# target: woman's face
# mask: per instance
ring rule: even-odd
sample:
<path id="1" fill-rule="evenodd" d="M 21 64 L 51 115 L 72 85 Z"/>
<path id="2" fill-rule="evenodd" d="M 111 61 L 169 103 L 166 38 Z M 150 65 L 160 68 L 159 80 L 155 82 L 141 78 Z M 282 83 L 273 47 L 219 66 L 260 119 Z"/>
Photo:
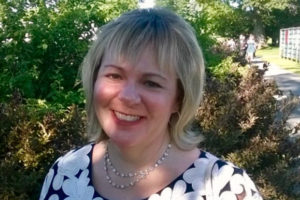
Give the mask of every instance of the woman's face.
<path id="1" fill-rule="evenodd" d="M 95 85 L 94 92 L 94 104 L 99 122 L 102 128 L 111 140 L 120 146 L 148 145 L 156 141 L 162 140 L 167 138 L 168 130 L 168 123 L 171 115 L 178 111 L 177 92 L 177 78 L 175 72 L 166 72 L 160 70 L 151 50 L 148 47 L 141 55 L 134 66 L 124 58 L 119 60 L 115 60 L 110 56 L 105 55 L 102 62 Z"/>

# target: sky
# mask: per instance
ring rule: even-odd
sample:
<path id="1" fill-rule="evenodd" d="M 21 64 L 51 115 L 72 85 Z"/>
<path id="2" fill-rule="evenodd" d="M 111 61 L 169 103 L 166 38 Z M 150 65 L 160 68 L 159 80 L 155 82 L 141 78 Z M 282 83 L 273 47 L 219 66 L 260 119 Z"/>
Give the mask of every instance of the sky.
<path id="1" fill-rule="evenodd" d="M 138 0 L 139 4 L 138 2 L 140 8 L 150 8 L 154 7 L 155 3 L 155 0 Z"/>

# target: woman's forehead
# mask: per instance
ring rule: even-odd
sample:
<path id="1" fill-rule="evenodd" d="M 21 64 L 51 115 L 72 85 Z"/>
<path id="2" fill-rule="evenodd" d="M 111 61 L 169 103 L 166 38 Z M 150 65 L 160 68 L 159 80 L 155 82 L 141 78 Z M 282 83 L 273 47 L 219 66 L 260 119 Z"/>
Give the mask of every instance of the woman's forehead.
<path id="1" fill-rule="evenodd" d="M 165 63 L 167 63 L 161 61 L 155 52 L 153 48 L 149 46 L 137 52 L 129 53 L 128 51 L 124 52 L 117 51 L 111 50 L 111 49 L 105 52 L 101 65 L 112 64 L 121 65 L 125 63 L 133 67 L 144 65 L 144 67 L 148 68 L 152 68 L 153 67 L 158 71 L 169 74 L 175 74 L 177 77 L 174 67 L 167 66 Z"/>

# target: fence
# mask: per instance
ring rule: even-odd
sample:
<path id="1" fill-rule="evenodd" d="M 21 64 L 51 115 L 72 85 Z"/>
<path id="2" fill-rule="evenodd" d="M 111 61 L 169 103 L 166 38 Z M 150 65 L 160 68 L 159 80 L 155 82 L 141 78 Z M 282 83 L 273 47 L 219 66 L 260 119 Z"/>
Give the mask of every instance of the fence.
<path id="1" fill-rule="evenodd" d="M 300 27 L 294 27 L 290 28 L 280 29 L 280 56 L 283 58 L 291 59 L 294 60 L 298 62 L 300 62 Z"/>

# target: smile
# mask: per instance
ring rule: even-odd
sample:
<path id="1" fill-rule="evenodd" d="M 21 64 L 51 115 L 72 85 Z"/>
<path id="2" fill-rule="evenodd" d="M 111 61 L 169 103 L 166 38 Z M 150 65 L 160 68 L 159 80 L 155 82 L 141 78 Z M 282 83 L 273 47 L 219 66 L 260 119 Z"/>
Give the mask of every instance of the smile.
<path id="1" fill-rule="evenodd" d="M 137 121 L 142 117 L 134 115 L 129 115 L 115 111 L 114 110 L 115 116 L 116 114 L 117 119 L 124 121 L 132 122 Z"/>

